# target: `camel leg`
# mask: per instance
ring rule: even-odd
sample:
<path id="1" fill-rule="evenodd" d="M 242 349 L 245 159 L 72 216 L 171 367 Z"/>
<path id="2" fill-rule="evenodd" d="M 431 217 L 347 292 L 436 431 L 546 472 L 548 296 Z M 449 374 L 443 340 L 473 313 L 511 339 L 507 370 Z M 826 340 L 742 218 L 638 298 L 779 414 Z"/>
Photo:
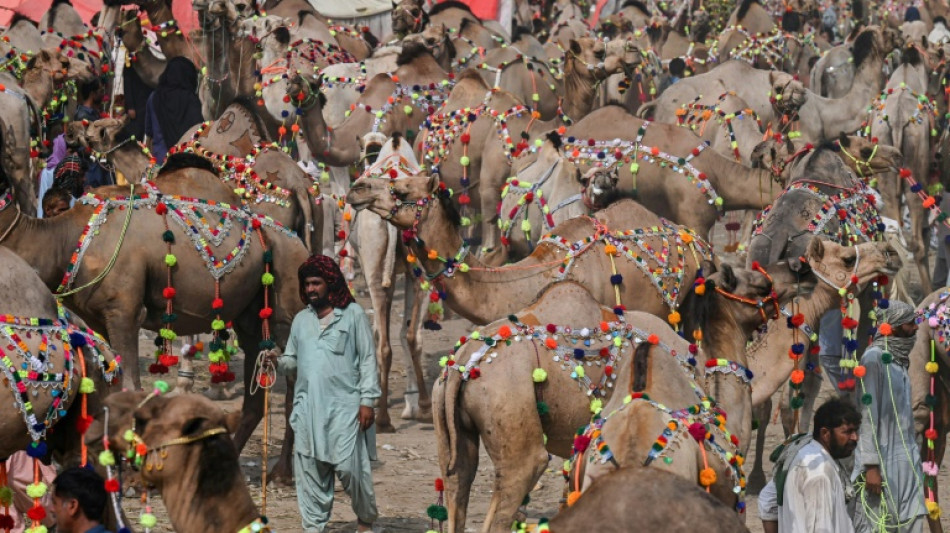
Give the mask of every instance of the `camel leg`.
<path id="1" fill-rule="evenodd" d="M 423 352 L 422 347 L 422 332 L 421 325 L 426 304 L 424 292 L 416 287 L 408 272 L 406 276 L 406 307 L 409 318 L 404 334 L 411 359 L 411 368 L 415 378 L 418 396 L 418 409 L 412 409 L 410 417 L 415 420 L 426 422 L 432 422 L 432 402 L 428 387 L 425 381 L 422 363 Z M 406 407 L 410 407 L 408 399 Z M 403 418 L 407 418 L 404 413 Z"/>
<path id="2" fill-rule="evenodd" d="M 379 400 L 376 419 L 377 433 L 394 433 L 395 429 L 391 422 L 388 410 L 389 406 L 390 373 L 392 364 L 392 349 L 390 333 L 390 328 L 394 287 L 382 287 L 381 277 L 383 264 L 371 265 L 369 261 L 363 262 L 365 254 L 361 254 L 360 257 L 369 292 L 374 313 L 374 318 L 373 322 L 377 344 L 377 360 L 379 369 L 380 385 L 381 394 Z"/>
<path id="3" fill-rule="evenodd" d="M 549 456 L 544 446 L 544 439 L 539 417 L 533 414 L 518 420 L 519 427 L 518 431 L 507 431 L 496 423 L 493 431 L 485 431 L 483 435 L 484 446 L 494 465 L 494 472 L 492 497 L 482 530 L 483 533 L 494 533 L 509 532 L 516 512 L 542 475 L 549 461 Z"/>
<path id="4" fill-rule="evenodd" d="M 138 346 L 138 336 L 143 322 L 144 314 L 137 311 L 142 307 L 140 303 L 124 307 L 120 301 L 117 305 L 106 310 L 104 323 L 108 336 L 109 343 L 116 352 L 122 354 L 123 361 L 122 382 L 122 387 L 131 390 L 141 390 L 141 369 Z"/>
<path id="5" fill-rule="evenodd" d="M 772 406 L 772 401 L 770 399 L 753 409 L 754 418 L 758 421 L 758 428 L 756 432 L 755 455 L 752 470 L 747 479 L 747 493 L 750 495 L 756 495 L 760 492 L 767 482 L 764 474 L 763 459 L 767 452 L 765 448 L 766 433 L 770 418 Z"/>

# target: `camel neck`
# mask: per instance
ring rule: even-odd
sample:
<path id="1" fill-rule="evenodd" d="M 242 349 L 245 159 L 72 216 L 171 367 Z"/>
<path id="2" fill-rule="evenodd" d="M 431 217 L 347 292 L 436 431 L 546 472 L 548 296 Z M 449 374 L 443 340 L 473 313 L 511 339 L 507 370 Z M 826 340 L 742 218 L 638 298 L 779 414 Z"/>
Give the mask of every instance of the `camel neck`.
<path id="1" fill-rule="evenodd" d="M 796 364 L 788 355 L 789 350 L 794 342 L 809 343 L 803 332 L 788 327 L 786 319 L 770 320 L 765 334 L 751 344 L 745 351 L 755 377 L 753 395 L 753 405 L 758 405 L 765 401 L 784 384 Z M 821 282 L 811 294 L 800 299 L 797 312 L 802 314 L 808 327 L 815 330 L 823 314 L 839 305 L 839 297 L 837 290 Z M 795 313 L 795 308 L 790 304 L 784 308 L 791 313 Z"/>
<path id="2" fill-rule="evenodd" d="M 541 265 L 535 254 L 519 262 L 504 268 L 490 268 L 479 260 L 474 253 L 468 253 L 460 260 L 470 267 L 470 272 L 456 272 L 451 276 L 444 276 L 435 282 L 435 286 L 445 291 L 447 296 L 446 303 L 452 310 L 476 324 L 485 324 L 523 308 L 535 300 L 540 292 L 552 279 L 543 273 L 552 268 Z M 425 218 L 419 227 L 419 238 L 425 243 L 425 249 L 416 242 L 410 243 L 410 249 L 422 264 L 425 272 L 431 275 L 442 271 L 445 265 L 442 261 L 427 259 L 428 250 L 437 250 L 442 257 L 453 257 L 463 246 L 463 241 L 459 234 L 459 230 L 450 219 L 440 201 L 432 201 L 429 206 Z"/>
<path id="3" fill-rule="evenodd" d="M 246 486 L 240 478 L 240 467 L 236 464 L 232 465 L 236 472 L 231 489 L 222 493 L 198 498 L 196 491 L 199 484 L 197 477 L 201 469 L 197 463 L 200 454 L 195 453 L 184 471 L 192 474 L 179 476 L 167 476 L 161 489 L 161 495 L 173 527 L 177 531 L 215 531 L 223 533 L 235 533 L 261 516 Z"/>
<path id="4" fill-rule="evenodd" d="M 132 183 L 138 183 L 145 174 L 149 167 L 149 157 L 143 153 L 137 143 L 130 142 L 125 145 L 120 147 L 109 155 L 109 159 L 116 169 L 124 175 L 127 182 Z"/>
<path id="5" fill-rule="evenodd" d="M 770 205 L 776 195 L 783 190 L 781 186 L 773 183 L 771 170 L 765 169 L 754 169 L 733 161 L 712 150 L 704 150 L 697 162 L 702 163 L 702 167 L 697 166 L 706 172 L 707 177 L 719 196 L 724 200 L 723 208 L 727 210 L 748 209 L 760 210 Z"/>
<path id="6" fill-rule="evenodd" d="M 18 215 L 15 206 L 10 206 L 0 212 L 0 236 L 9 231 L 2 244 L 13 251 L 31 265 L 46 285 L 53 291 L 58 287 L 84 227 L 89 217 L 89 209 L 77 206 L 58 216 L 48 219 L 39 219 L 23 214 Z"/>
<path id="7" fill-rule="evenodd" d="M 579 74 L 575 59 L 569 59 L 565 65 L 564 95 L 561 106 L 565 114 L 575 122 L 581 119 L 592 111 L 596 94 L 593 79 L 583 77 Z M 564 57 L 571 58 L 570 52 Z"/>

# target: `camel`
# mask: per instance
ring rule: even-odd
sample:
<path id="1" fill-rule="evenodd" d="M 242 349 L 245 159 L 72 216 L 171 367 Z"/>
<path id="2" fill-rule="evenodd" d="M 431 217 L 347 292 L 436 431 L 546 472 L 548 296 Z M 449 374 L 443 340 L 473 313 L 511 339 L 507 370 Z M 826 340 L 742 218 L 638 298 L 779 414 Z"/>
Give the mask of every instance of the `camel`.
<path id="1" fill-rule="evenodd" d="M 192 37 L 201 56 L 205 59 L 199 89 L 199 93 L 203 106 L 203 116 L 209 119 L 217 119 L 234 100 L 257 101 L 255 85 L 260 85 L 260 78 L 254 74 L 253 62 L 248 60 L 257 53 L 257 46 L 249 39 L 238 36 L 238 16 L 232 4 L 226 0 L 213 0 L 209 3 L 205 0 L 193 2 L 193 7 L 198 13 L 201 29 Z M 273 138 L 278 125 L 268 122 L 268 133 Z M 261 118 L 269 118 L 269 114 L 260 112 Z"/>
<path id="2" fill-rule="evenodd" d="M 413 265 L 439 278 L 436 285 L 446 296 L 446 304 L 461 316 L 477 324 L 484 324 L 528 305 L 545 286 L 564 279 L 573 279 L 588 288 L 597 301 L 614 306 L 622 313 L 622 305 L 665 317 L 684 303 L 688 285 L 702 266 L 697 261 L 711 257 L 708 245 L 683 228 L 669 224 L 632 201 L 618 202 L 598 213 L 596 219 L 581 217 L 570 220 L 556 227 L 551 238 L 541 241 L 529 257 L 506 268 L 487 268 L 473 255 L 458 233 L 458 214 L 436 176 L 421 175 L 394 180 L 362 179 L 357 181 L 347 194 L 347 201 L 357 210 L 370 209 L 401 230 L 416 230 L 416 237 L 410 238 L 409 247 L 415 261 Z M 616 272 L 625 280 L 618 288 L 611 284 L 612 263 L 603 250 L 621 249 L 631 237 L 635 242 L 669 241 L 672 255 L 660 259 L 667 266 L 660 280 L 640 269 L 659 259 L 651 255 L 634 264 L 631 258 L 632 248 L 615 264 Z M 590 245 L 571 251 L 571 243 L 588 238 L 594 239 Z M 608 230 L 633 232 L 613 244 L 615 238 L 607 234 Z M 488 298 L 483 297 L 500 283 L 504 283 L 504 293 Z M 682 252 L 672 252 L 672 242 L 681 242 Z M 685 250 L 696 250 L 694 256 Z"/>
<path id="3" fill-rule="evenodd" d="M 855 71 L 853 52 L 854 40 L 860 31 L 856 31 L 846 37 L 843 43 L 827 50 L 815 64 L 810 74 L 810 90 L 821 96 L 834 99 L 844 97 L 850 89 L 854 79 Z M 884 49 L 888 51 L 895 50 L 901 43 L 901 36 L 899 32 L 892 28 L 885 26 L 882 30 L 884 38 Z"/>
<path id="4" fill-rule="evenodd" d="M 838 138 L 828 145 L 855 176 L 867 181 L 870 186 L 875 187 L 878 180 L 875 176 L 894 171 L 900 168 L 903 161 L 903 156 L 900 150 L 894 147 L 876 142 L 872 138 L 841 134 Z M 815 145 L 798 140 L 792 140 L 785 136 L 777 135 L 758 144 L 750 156 L 752 166 L 758 168 L 766 168 L 771 170 L 775 179 L 784 183 L 790 182 L 793 175 L 800 175 L 800 166 L 804 161 L 804 157 L 816 149 Z"/>
<path id="5" fill-rule="evenodd" d="M 389 377 L 393 355 L 390 333 L 392 307 L 397 278 L 403 275 L 405 279 L 405 307 L 403 327 L 406 348 L 411 360 L 410 368 L 415 377 L 415 391 L 407 390 L 406 408 L 401 415 L 405 419 L 431 420 L 431 401 L 421 368 L 422 347 L 421 342 L 422 312 L 426 304 L 426 292 L 414 287 L 411 266 L 404 259 L 409 253 L 398 237 L 396 229 L 374 212 L 363 210 L 352 222 L 349 240 L 354 246 L 372 303 L 374 328 L 380 372 L 380 406 L 388 406 L 389 390 Z M 410 145 L 399 135 L 395 135 L 381 149 L 374 162 L 361 174 L 361 178 L 383 180 L 406 177 L 418 173 L 419 169 Z M 386 407 L 380 408 L 376 420 L 377 431 L 381 433 L 396 432 Z M 417 406 L 412 403 L 411 393 L 418 394 Z"/>
<path id="6" fill-rule="evenodd" d="M 75 381 L 64 390 L 61 381 L 40 387 L 38 381 L 22 379 L 30 396 L 31 407 L 25 411 L 19 395 L 15 395 L 15 407 L 5 409 L 0 425 L 3 437 L 0 446 L 0 457 L 6 458 L 18 451 L 26 450 L 34 442 L 43 443 L 36 454 L 47 464 L 51 456 L 62 465 L 75 465 L 80 463 L 80 432 L 76 430 L 82 416 L 95 413 L 114 381 L 117 381 L 120 359 L 104 340 L 70 315 L 54 298 L 30 265 L 7 248 L 0 248 L 0 261 L 5 266 L 0 280 L 0 293 L 4 294 L 4 311 L 7 316 L 50 320 L 49 324 L 42 327 L 32 327 L 19 324 L 7 323 L 11 328 L 10 334 L 2 334 L 8 343 L 12 333 L 22 340 L 24 351 L 12 350 L 5 353 L 15 365 L 27 361 L 26 357 L 38 354 L 41 339 L 56 347 L 49 351 L 48 373 L 70 371 Z M 95 384 L 95 392 L 86 395 L 86 413 L 82 412 L 78 381 L 84 375 Z M 60 415 L 57 409 L 49 410 L 54 398 L 51 391 L 61 392 L 66 412 Z M 41 430 L 26 421 L 31 414 L 41 423 L 48 419 L 51 425 Z M 12 388 L 10 369 L 4 366 L 3 372 L 7 379 L 7 386 Z M 70 349 L 71 363 L 66 363 L 62 355 L 64 349 Z M 73 429 L 47 432 L 47 428 L 69 427 Z M 77 346 L 83 353 L 82 363 L 78 357 Z M 87 344 L 81 347 L 77 341 L 81 338 Z"/>
<path id="7" fill-rule="evenodd" d="M 689 4 L 684 4 L 683 10 L 674 21 L 660 49 L 660 57 L 667 66 L 672 59 L 679 57 L 684 60 L 691 75 L 701 74 L 709 71 L 712 63 L 706 43 L 707 38 L 712 28 L 710 17 L 705 11 L 697 10 L 690 13 L 686 10 Z"/>
<path id="8" fill-rule="evenodd" d="M 329 134 L 323 113 L 324 99 L 320 97 L 318 83 L 313 83 L 305 77 L 297 76 L 290 80 L 285 90 L 288 97 L 295 100 L 302 113 L 299 117 L 303 135 L 315 157 L 332 166 L 347 166 L 357 162 L 363 150 L 374 144 L 380 146 L 394 133 L 404 134 L 408 139 L 414 139 L 421 124 L 446 98 L 451 85 L 450 75 L 441 68 L 427 48 L 420 43 L 405 44 L 397 60 L 398 68 L 392 73 L 379 74 L 368 81 L 359 99 L 351 108 L 349 116 Z"/>
<path id="9" fill-rule="evenodd" d="M 117 29 L 116 33 L 128 51 L 131 66 L 147 86 L 154 87 L 158 85 L 158 79 L 164 71 L 167 63 L 165 59 L 157 57 L 144 35 L 143 22 L 136 11 L 122 11 L 121 18 L 121 23 Z"/>
<path id="10" fill-rule="evenodd" d="M 468 198 L 476 217 L 480 213 L 483 218 L 479 226 L 483 250 L 495 249 L 501 241 L 490 215 L 501 200 L 499 193 L 511 171 L 512 157 L 528 149 L 528 139 L 564 125 L 563 120 L 542 121 L 534 117 L 520 100 L 502 91 L 494 91 L 476 72 L 469 70 L 461 75 L 441 110 L 425 121 L 417 148 L 420 161 L 424 161 L 451 188 Z M 595 55 L 601 47 L 591 38 L 573 42 L 564 64 L 566 94 L 563 110 L 573 120 L 578 120 L 590 112 L 594 104 L 596 84 L 613 72 L 619 72 L 641 61 L 639 52 L 624 41 L 607 41 L 607 55 L 601 61 Z M 463 204 L 463 215 L 470 221 L 467 204 Z M 478 187 L 473 186 L 470 176 L 478 176 Z"/>
<path id="11" fill-rule="evenodd" d="M 14 46 L 19 51 L 24 52 L 28 55 L 32 55 L 38 52 L 45 47 L 42 36 L 37 28 L 36 23 L 22 15 L 14 14 L 8 27 L 0 34 L 0 38 Z"/>
<path id="12" fill-rule="evenodd" d="M 410 34 L 422 32 L 426 27 L 431 26 L 428 15 L 425 10 L 424 2 L 420 0 L 403 0 L 397 3 L 393 1 L 393 8 L 391 12 L 391 29 L 395 40 L 401 40 Z"/>
<path id="13" fill-rule="evenodd" d="M 176 57 L 186 57 L 196 65 L 200 66 L 204 63 L 198 49 L 190 44 L 183 33 L 174 21 L 170 0 L 108 0 L 104 3 L 109 6 L 134 5 L 145 11 L 153 28 L 161 28 L 155 34 L 160 49 L 166 60 Z M 136 47 L 129 50 L 138 50 Z M 143 77 L 143 80 L 152 79 Z M 135 38 L 140 42 L 139 38 Z"/>
<path id="14" fill-rule="evenodd" d="M 775 93 L 782 94 L 781 104 L 788 114 L 796 109 L 803 138 L 815 143 L 836 137 L 840 131 L 853 132 L 860 127 L 866 103 L 879 93 L 884 84 L 880 76 L 885 54 L 881 30 L 871 26 L 859 34 L 855 41 L 855 80 L 846 96 L 838 99 L 823 98 L 807 90 L 781 73 L 763 71 L 758 73 L 750 66 L 734 60 L 723 64 L 707 73 L 682 80 L 665 91 L 657 101 L 654 117 L 659 121 L 672 122 L 679 107 L 691 101 L 698 94 L 719 94 L 732 90 L 753 109 L 764 123 L 778 125 L 778 118 L 769 99 Z M 792 102 L 788 101 L 789 93 L 791 88 Z"/>
<path id="15" fill-rule="evenodd" d="M 237 430 L 240 419 L 239 412 L 226 413 L 212 401 L 199 395 L 158 396 L 142 391 L 123 391 L 111 395 L 103 402 L 108 409 L 108 428 L 100 415 L 90 430 L 90 442 L 101 442 L 104 435 L 114 456 L 135 455 L 137 446 L 142 445 L 146 451 L 139 455 L 141 466 L 136 466 L 143 481 L 159 491 L 173 528 L 177 531 L 238 531 L 268 523 L 256 506 L 245 482 L 239 462 L 239 451 L 229 436 Z"/>
<path id="16" fill-rule="evenodd" d="M 617 389 L 625 391 L 635 345 L 662 326 L 664 320 L 642 312 L 627 312 L 620 321 L 610 308 L 599 305 L 581 284 L 567 282 L 550 285 L 529 307 L 486 326 L 468 339 L 458 342 L 443 366 L 445 370 L 433 390 L 441 475 L 445 483 L 450 532 L 464 532 L 470 487 L 477 471 L 479 442 L 483 444 L 495 468 L 491 502 L 482 531 L 508 531 L 515 512 L 548 465 L 550 454 L 569 457 L 579 427 L 585 424 L 601 404 L 609 404 Z M 704 365 L 708 346 L 744 344 L 743 340 L 763 321 L 757 306 L 748 305 L 718 293 L 716 287 L 751 301 L 770 301 L 773 283 L 757 271 L 734 271 L 726 266 L 721 273 L 712 273 L 712 265 L 707 262 L 705 289 L 709 291 L 707 296 L 688 295 L 698 310 L 691 313 L 686 329 L 702 328 L 705 332 L 700 365 Z M 688 355 L 688 343 L 680 338 L 675 348 Z M 507 392 L 502 396 L 493 392 L 501 387 Z M 740 322 L 748 329 L 741 333 Z"/>
<path id="17" fill-rule="evenodd" d="M 215 209 L 196 207 L 197 213 L 181 215 L 185 222 L 169 223 L 170 206 L 187 214 L 192 206 L 208 200 L 241 207 L 241 199 L 214 175 L 212 164 L 191 154 L 172 156 L 165 165 L 160 188 L 148 183 L 130 188 L 115 186 L 99 188 L 65 213 L 50 219 L 35 219 L 10 206 L 0 211 L 0 227 L 5 227 L 3 244 L 29 262 L 51 290 L 59 288 L 65 303 L 97 330 L 102 331 L 127 362 L 122 384 L 132 389 L 141 387 L 138 333 L 142 328 L 165 332 L 163 338 L 207 332 L 221 321 L 232 321 L 241 345 L 250 351 L 262 343 L 261 310 L 265 305 L 262 277 L 265 272 L 265 245 L 271 262 L 266 268 L 277 281 L 267 287 L 271 337 L 279 346 L 285 343 L 294 314 L 301 308 L 295 271 L 308 255 L 306 248 L 289 231 L 259 215 L 221 205 Z M 251 394 L 250 382 L 254 373 L 255 356 L 246 356 L 243 416 L 235 441 L 242 448 L 263 415 L 263 394 Z M 284 447 L 278 472 L 288 476 L 290 447 Z M 193 250 L 193 238 L 206 242 L 203 256 Z M 226 364 L 215 371 L 221 380 L 229 379 Z M 14 193 L 8 181 L 1 186 L 12 199 Z M 194 238 L 183 232 L 185 224 L 192 224 Z M 234 229 L 231 236 L 220 233 L 220 225 Z M 212 227 L 203 215 L 214 212 L 215 223 Z M 159 357 L 157 369 L 166 364 Z M 123 265 L 121 269 L 111 269 L 113 264 Z M 133 202 L 139 209 L 127 210 Z"/>
<path id="18" fill-rule="evenodd" d="M 759 118 L 751 108 L 734 93 L 728 92 L 717 96 L 711 95 L 707 96 L 699 95 L 691 102 L 683 105 L 677 113 L 676 124 L 688 127 L 701 138 L 710 143 L 710 148 L 720 154 L 745 164 L 749 163 L 752 150 L 761 142 L 764 132 Z"/>
<path id="19" fill-rule="evenodd" d="M 950 394 L 947 383 L 950 358 L 947 343 L 948 311 L 947 302 L 948 294 L 946 288 L 941 288 L 925 297 L 917 307 L 919 327 L 914 347 L 910 354 L 911 362 L 908 370 L 912 387 L 912 404 L 914 412 L 915 429 L 921 440 L 920 450 L 925 471 L 936 472 L 942 463 L 946 452 L 947 434 L 950 423 L 950 412 L 949 408 Z M 939 487 L 936 475 L 926 475 L 925 494 L 928 504 L 939 501 Z M 930 530 L 934 532 L 943 531 L 939 520 L 930 520 Z"/>
<path id="20" fill-rule="evenodd" d="M 602 533 L 623 533 L 629 531 L 632 523 L 646 531 L 688 531 L 696 527 L 696 516 L 703 516 L 703 531 L 709 533 L 745 533 L 749 531 L 734 511 L 681 477 L 666 471 L 641 467 L 626 467 L 597 479 L 577 502 L 570 507 L 563 509 L 547 522 L 551 532 L 576 532 L 592 530 Z M 674 501 L 689 513 L 671 511 L 668 504 Z"/>
<path id="21" fill-rule="evenodd" d="M 67 48 L 98 74 L 102 66 L 108 62 L 102 38 L 89 33 L 89 29 L 68 0 L 56 0 L 42 16 L 38 24 L 46 48 L 57 48 L 61 51 Z"/>
<path id="22" fill-rule="evenodd" d="M 928 69 L 918 48 L 911 47 L 904 50 L 900 66 L 893 72 L 881 96 L 872 103 L 866 130 L 882 144 L 890 145 L 900 150 L 908 164 L 907 170 L 918 180 L 925 181 L 930 175 L 933 147 L 937 139 L 931 136 L 931 131 L 936 132 L 939 119 L 936 113 L 936 105 L 927 97 L 928 79 Z M 930 269 L 928 260 L 930 237 L 928 215 L 908 181 L 902 178 L 902 171 L 887 173 L 878 179 L 878 188 L 883 198 L 882 215 L 893 220 L 902 220 L 903 204 L 909 209 L 911 221 L 910 231 L 906 239 L 908 251 L 913 254 L 918 271 L 923 292 L 929 293 L 931 289 Z"/>
<path id="23" fill-rule="evenodd" d="M 196 135 L 186 134 L 186 140 L 176 146 L 176 150 L 194 152 L 216 162 L 219 166 L 222 180 L 232 185 L 253 207 L 253 211 L 273 219 L 296 232 L 308 250 L 314 253 L 321 251 L 325 241 L 323 206 L 319 198 L 311 198 L 310 191 L 313 183 L 288 155 L 266 144 L 261 143 L 259 130 L 252 114 L 238 104 L 232 104 L 217 121 L 202 124 Z M 91 123 L 84 129 L 81 142 L 132 182 L 150 178 L 150 173 L 158 170 L 150 156 L 138 142 L 130 139 L 119 143 L 116 138 L 126 124 L 127 120 L 107 118 Z M 245 159 L 253 152 L 251 160 Z"/>

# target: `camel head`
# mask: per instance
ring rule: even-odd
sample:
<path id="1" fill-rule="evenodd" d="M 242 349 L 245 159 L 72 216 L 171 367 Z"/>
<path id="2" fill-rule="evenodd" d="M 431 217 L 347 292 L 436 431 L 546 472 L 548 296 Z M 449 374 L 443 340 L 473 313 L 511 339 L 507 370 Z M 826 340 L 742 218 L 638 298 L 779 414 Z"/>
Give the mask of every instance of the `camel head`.
<path id="1" fill-rule="evenodd" d="M 692 11 L 690 23 L 690 34 L 698 41 L 703 41 L 712 27 L 712 23 L 711 18 L 705 10 L 700 10 Z"/>
<path id="2" fill-rule="evenodd" d="M 200 7 L 207 6 L 204 10 L 207 14 L 206 24 L 212 24 L 215 22 L 225 22 L 229 25 L 233 25 L 238 22 L 240 15 L 234 5 L 230 0 L 211 0 L 204 4 L 205 0 L 200 0 L 193 3 L 193 6 L 196 11 L 201 11 Z"/>
<path id="3" fill-rule="evenodd" d="M 422 0 L 403 0 L 397 4 L 394 0 L 392 1 L 393 9 L 391 12 L 392 32 L 397 35 L 404 35 L 419 32 L 428 25 L 429 19 L 424 9 Z"/>
<path id="4" fill-rule="evenodd" d="M 101 119 L 93 122 L 84 128 L 84 140 L 87 146 L 94 151 L 102 153 L 110 150 L 116 147 L 116 137 L 121 130 L 128 124 L 129 120 L 126 115 L 122 119 L 112 118 Z"/>
<path id="5" fill-rule="evenodd" d="M 862 287 L 882 276 L 895 276 L 903 265 L 898 253 L 893 246 L 885 242 L 868 242 L 853 246 L 843 246 L 819 236 L 813 236 L 810 241 L 804 254 L 801 258 L 789 259 L 790 269 L 797 270 L 801 268 L 802 259 L 807 263 L 810 270 L 826 290 L 834 290 L 851 285 Z"/>
<path id="6" fill-rule="evenodd" d="M 82 83 L 92 81 L 95 77 L 88 63 L 77 58 L 68 56 L 65 52 L 55 48 L 42 50 L 27 62 L 27 70 L 24 76 L 24 84 L 47 72 L 51 76 L 53 83 L 57 84 L 72 80 L 78 81 Z"/>
<path id="7" fill-rule="evenodd" d="M 230 436 L 237 428 L 241 412 L 226 413 L 212 401 L 200 395 L 152 396 L 142 391 L 123 391 L 111 395 L 103 401 L 109 412 L 109 428 L 104 428 L 102 420 L 96 420 L 87 433 L 86 442 L 101 441 L 105 429 L 111 448 L 117 457 L 126 455 L 129 450 L 136 452 L 146 451 L 139 468 L 143 481 L 160 489 L 167 480 L 185 478 L 199 480 L 199 490 L 203 481 L 214 480 L 225 485 L 239 481 L 238 453 Z M 227 492 L 228 485 L 212 488 L 220 492 Z M 125 439 L 131 429 L 135 437 L 132 441 Z"/>
<path id="8" fill-rule="evenodd" d="M 925 51 L 929 44 L 928 39 L 929 31 L 925 22 L 919 21 L 907 22 L 903 23 L 900 30 L 901 43 L 903 47 L 914 46 L 921 46 Z"/>
<path id="9" fill-rule="evenodd" d="M 346 201 L 356 210 L 368 209 L 384 218 L 397 227 L 404 229 L 411 229 L 421 220 L 425 218 L 431 205 L 440 198 L 447 197 L 450 193 L 435 175 L 419 174 L 415 176 L 388 180 L 365 177 L 356 180 L 346 195 Z"/>
<path id="10" fill-rule="evenodd" d="M 893 171 L 899 171 L 903 161 L 903 157 L 900 149 L 884 144 L 878 143 L 876 138 L 845 135 L 842 131 L 835 143 L 840 149 L 840 154 L 843 162 L 847 165 L 860 177 L 865 177 L 876 174 Z"/>
<path id="11" fill-rule="evenodd" d="M 237 25 L 238 37 L 247 38 L 264 47 L 272 47 L 276 50 L 283 50 L 290 41 L 289 28 L 291 24 L 291 20 L 287 18 L 271 15 L 240 19 Z"/>
<path id="12" fill-rule="evenodd" d="M 586 37 L 575 40 L 570 40 L 569 48 L 565 56 L 565 72 L 573 72 L 576 76 L 593 81 L 602 81 L 612 74 L 622 72 L 629 72 L 642 62 L 642 57 L 639 50 L 632 42 L 618 39 L 607 41 L 603 41 L 593 38 Z"/>
<path id="13" fill-rule="evenodd" d="M 585 206 L 594 210 L 605 208 L 617 198 L 617 191 L 619 180 L 619 165 L 612 165 L 608 167 L 592 167 L 582 174 L 578 168 L 575 176 L 582 186 L 582 200 Z"/>
<path id="14" fill-rule="evenodd" d="M 86 136 L 86 130 L 87 124 L 84 124 L 85 121 L 71 121 L 66 126 L 64 132 L 64 139 L 67 145 L 73 147 L 77 147 L 87 148 L 89 145 Z"/>
<path id="15" fill-rule="evenodd" d="M 692 330 L 707 324 L 711 321 L 730 316 L 740 328 L 749 334 L 778 315 L 778 300 L 781 296 L 776 293 L 772 278 L 764 269 L 735 268 L 723 262 L 718 269 L 710 262 L 705 262 L 702 269 L 705 274 L 705 290 L 702 296 L 690 295 L 693 302 L 689 305 L 685 328 Z"/>
<path id="16" fill-rule="evenodd" d="M 797 80 L 790 74 L 778 71 L 770 71 L 769 76 L 770 90 L 770 96 L 773 106 L 778 113 L 785 115 L 791 115 L 796 113 L 804 105 L 807 94 L 807 90 L 801 82 Z"/>
<path id="17" fill-rule="evenodd" d="M 403 43 L 413 42 L 420 43 L 430 50 L 433 56 L 437 58 L 442 57 L 447 53 L 454 54 L 455 50 L 451 43 L 451 35 L 444 25 L 446 24 L 440 22 L 439 24 L 431 24 L 425 27 L 421 32 L 409 35 L 403 39 Z"/>

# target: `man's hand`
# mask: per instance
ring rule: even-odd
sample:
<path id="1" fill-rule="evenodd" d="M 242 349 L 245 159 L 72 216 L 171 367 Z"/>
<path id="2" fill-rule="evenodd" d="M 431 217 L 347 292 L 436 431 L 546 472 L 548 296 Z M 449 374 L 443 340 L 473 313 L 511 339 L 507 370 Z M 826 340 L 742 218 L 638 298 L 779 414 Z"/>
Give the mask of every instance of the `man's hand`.
<path id="1" fill-rule="evenodd" d="M 375 418 L 375 412 L 373 408 L 365 406 L 360 406 L 357 418 L 359 422 L 360 428 L 363 431 L 367 430 L 374 422 Z"/>
<path id="2" fill-rule="evenodd" d="M 880 495 L 882 491 L 882 480 L 879 468 L 878 466 L 866 466 L 865 471 L 865 475 L 866 489 L 873 494 Z"/>
<path id="3" fill-rule="evenodd" d="M 272 364 L 276 367 L 279 359 L 281 355 L 280 351 L 275 348 L 268 350 L 265 354 L 265 362 Z"/>

